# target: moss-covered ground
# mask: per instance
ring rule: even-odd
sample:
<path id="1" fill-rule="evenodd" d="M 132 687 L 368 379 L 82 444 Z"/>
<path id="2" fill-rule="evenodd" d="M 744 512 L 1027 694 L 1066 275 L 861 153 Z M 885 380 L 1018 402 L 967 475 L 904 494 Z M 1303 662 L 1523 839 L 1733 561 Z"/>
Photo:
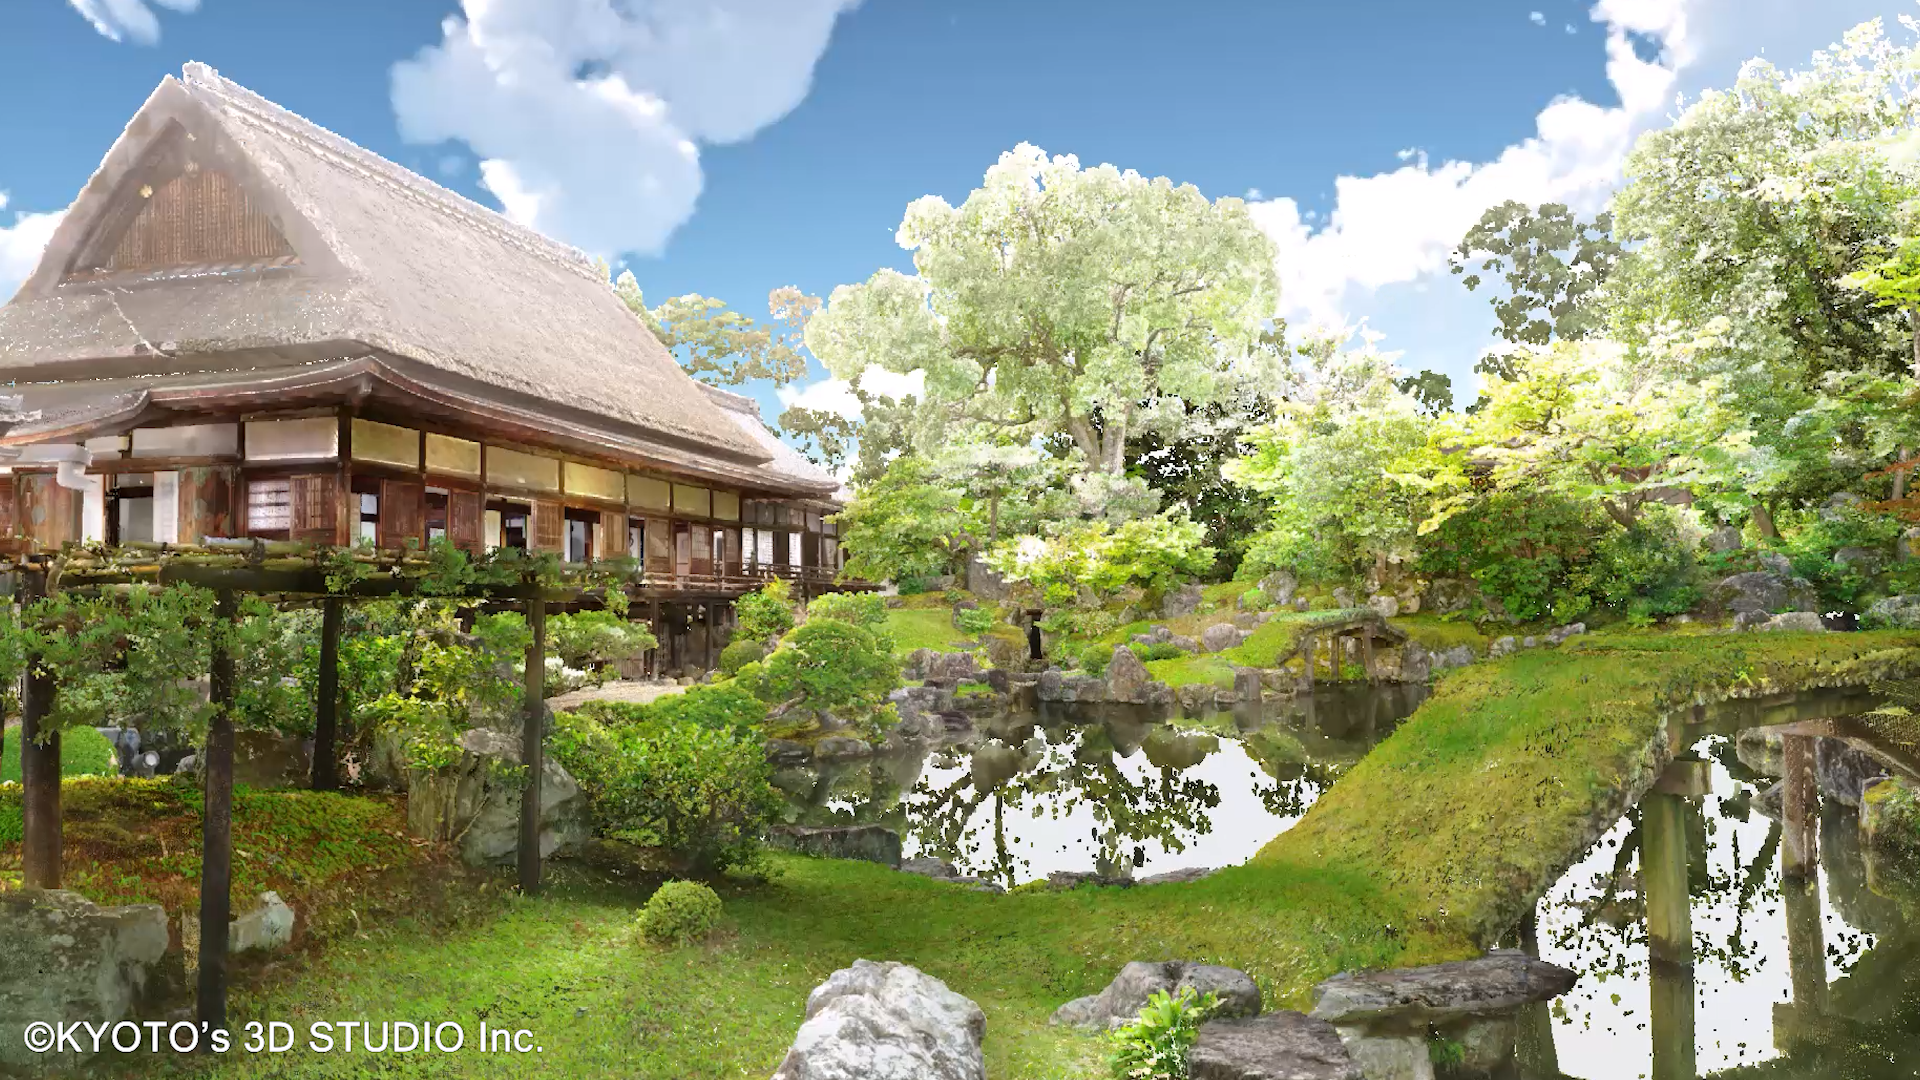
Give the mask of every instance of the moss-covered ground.
<path id="1" fill-rule="evenodd" d="M 244 992 L 234 1006 L 239 1020 L 428 1017 L 530 1028 L 544 1049 L 540 1055 L 364 1058 L 300 1055 L 172 1066 L 247 1076 L 765 1077 L 791 1039 L 809 989 L 831 971 L 861 957 L 912 962 L 981 1003 L 988 1016 L 988 1074 L 1008 1080 L 1100 1076 L 1099 1042 L 1047 1028 L 1046 1016 L 1066 999 L 1098 990 L 1128 959 L 1178 957 L 1230 964 L 1251 972 L 1274 1005 L 1304 1005 L 1312 984 L 1344 968 L 1428 962 L 1473 954 L 1522 898 L 1549 882 L 1640 783 L 1670 718 L 1714 697 L 1912 676 L 1920 670 L 1920 636 L 1893 634 L 1673 636 L 1597 634 L 1561 649 L 1532 651 L 1450 674 L 1427 703 L 1253 861 L 1189 884 L 990 896 L 864 864 L 776 857 L 768 883 L 722 882 L 728 910 L 720 936 L 704 946 L 665 952 L 637 945 L 631 923 L 644 889 L 581 877 L 532 900 L 501 900 L 494 916 L 453 927 L 405 918 L 344 937 L 300 975 Z"/>
<path id="2" fill-rule="evenodd" d="M 1306 634 L 1370 614 L 1369 609 L 1333 609 L 1307 612 L 1281 611 L 1255 629 L 1241 645 L 1218 653 L 1189 655 L 1147 662 L 1145 666 L 1156 679 L 1170 686 L 1202 684 L 1225 688 L 1232 687 L 1235 667 L 1274 668 L 1297 652 Z"/>
<path id="3" fill-rule="evenodd" d="M 972 644 L 972 639 L 968 635 L 953 627 L 951 607 L 942 606 L 937 608 L 898 608 L 888 610 L 886 628 L 893 636 L 896 653 L 903 655 L 924 647 L 939 651 L 956 650 Z"/>

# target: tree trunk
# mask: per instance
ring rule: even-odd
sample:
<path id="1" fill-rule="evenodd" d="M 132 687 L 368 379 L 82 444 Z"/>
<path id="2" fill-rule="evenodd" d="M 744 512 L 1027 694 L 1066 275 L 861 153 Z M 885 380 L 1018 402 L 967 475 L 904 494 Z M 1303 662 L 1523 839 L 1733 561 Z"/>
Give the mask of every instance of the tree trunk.
<path id="1" fill-rule="evenodd" d="M 26 657 L 26 671 L 21 702 L 20 758 L 21 762 L 23 826 L 22 851 L 23 884 L 29 888 L 59 889 L 63 878 L 61 779 L 62 764 L 59 732 L 48 727 L 56 690 L 52 674 L 40 665 L 37 654 Z M 43 566 L 22 570 L 22 608 L 46 595 L 47 572 Z"/>
<path id="2" fill-rule="evenodd" d="M 1772 512 L 1767 504 L 1762 502 L 1755 502 L 1751 512 L 1753 521 L 1761 537 L 1765 539 L 1778 539 L 1779 535 Z"/>
<path id="3" fill-rule="evenodd" d="M 199 902 L 199 947 L 196 1014 L 199 1021 L 210 1028 L 225 1028 L 227 1018 L 227 965 L 231 911 L 231 843 L 234 734 L 232 711 L 234 691 L 234 665 L 230 640 L 238 611 L 233 592 L 222 590 L 217 597 L 216 639 L 210 663 L 210 699 L 214 711 L 204 747 L 202 867 Z"/>
<path id="4" fill-rule="evenodd" d="M 996 488 L 990 496 L 989 547 L 997 543 L 998 522 L 1001 494 Z"/>
<path id="5" fill-rule="evenodd" d="M 544 660 L 545 601 L 537 597 L 527 601 L 526 619 L 532 637 L 526 651 L 524 677 L 524 716 L 521 760 L 526 772 L 526 782 L 523 789 L 517 858 L 519 886 L 523 894 L 532 895 L 540 891 L 542 868 L 540 847 L 541 779 L 544 762 Z"/>
<path id="6" fill-rule="evenodd" d="M 1610 499 L 1602 499 L 1601 503 L 1603 508 L 1613 520 L 1624 528 L 1631 529 L 1637 524 L 1637 505 L 1629 503 L 1619 503 Z"/>
<path id="7" fill-rule="evenodd" d="M 1897 452 L 1898 467 L 1893 472 L 1891 501 L 1902 501 L 1906 496 L 1908 471 L 1905 467 L 1909 461 L 1909 449 L 1902 445 Z"/>
<path id="8" fill-rule="evenodd" d="M 343 618 L 343 599 L 329 596 L 323 602 L 316 708 L 316 721 L 310 784 L 314 790 L 335 790 L 338 786 L 336 749 L 338 694 L 338 646 Z"/>

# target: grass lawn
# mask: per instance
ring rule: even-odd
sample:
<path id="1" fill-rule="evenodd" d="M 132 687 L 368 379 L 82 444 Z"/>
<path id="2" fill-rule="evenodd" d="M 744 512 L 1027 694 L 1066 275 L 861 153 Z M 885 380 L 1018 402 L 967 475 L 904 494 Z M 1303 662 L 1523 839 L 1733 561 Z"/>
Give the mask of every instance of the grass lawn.
<path id="1" fill-rule="evenodd" d="M 1328 625 L 1343 622 L 1357 614 L 1367 613 L 1365 609 L 1335 609 L 1309 612 L 1279 611 L 1254 630 L 1241 645 L 1215 654 L 1196 654 L 1146 662 L 1145 666 L 1156 679 L 1171 686 L 1202 684 L 1231 689 L 1236 667 L 1274 668 L 1297 651 L 1303 636 Z"/>
<path id="2" fill-rule="evenodd" d="M 952 651 L 972 644 L 972 638 L 952 626 L 952 612 L 950 607 L 942 606 L 937 608 L 897 608 L 888 610 L 886 628 L 894 637 L 896 652 L 903 655 L 924 647 L 939 651 Z"/>

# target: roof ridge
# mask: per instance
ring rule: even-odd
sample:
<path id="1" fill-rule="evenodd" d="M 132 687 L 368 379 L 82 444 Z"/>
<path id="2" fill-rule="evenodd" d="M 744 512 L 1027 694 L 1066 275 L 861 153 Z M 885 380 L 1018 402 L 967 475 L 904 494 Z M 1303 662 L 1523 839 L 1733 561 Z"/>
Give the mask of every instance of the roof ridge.
<path id="1" fill-rule="evenodd" d="M 756 398 L 695 379 L 700 388 L 717 404 L 735 411 L 749 414 L 760 419 L 760 404 Z"/>
<path id="2" fill-rule="evenodd" d="M 502 214 L 406 168 L 301 115 L 294 112 L 225 77 L 203 62 L 191 61 L 183 66 L 183 80 L 190 89 L 210 90 L 250 121 L 303 143 L 310 149 L 327 155 L 367 177 L 425 205 L 457 217 L 511 245 L 599 281 L 598 267 L 584 251 L 515 222 Z"/>

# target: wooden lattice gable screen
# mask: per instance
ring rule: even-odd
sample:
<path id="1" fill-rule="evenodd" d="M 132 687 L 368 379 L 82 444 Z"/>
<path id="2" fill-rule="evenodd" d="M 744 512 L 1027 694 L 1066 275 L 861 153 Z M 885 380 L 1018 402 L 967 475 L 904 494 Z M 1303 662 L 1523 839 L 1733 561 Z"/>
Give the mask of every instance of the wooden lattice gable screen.
<path id="1" fill-rule="evenodd" d="M 99 220 L 68 270 L 68 280 L 121 276 L 166 276 L 176 273 L 200 274 L 265 269 L 298 264 L 298 257 L 274 219 L 206 149 L 207 143 L 190 138 L 176 121 L 157 140 L 145 159 L 124 178 L 106 213 Z"/>

